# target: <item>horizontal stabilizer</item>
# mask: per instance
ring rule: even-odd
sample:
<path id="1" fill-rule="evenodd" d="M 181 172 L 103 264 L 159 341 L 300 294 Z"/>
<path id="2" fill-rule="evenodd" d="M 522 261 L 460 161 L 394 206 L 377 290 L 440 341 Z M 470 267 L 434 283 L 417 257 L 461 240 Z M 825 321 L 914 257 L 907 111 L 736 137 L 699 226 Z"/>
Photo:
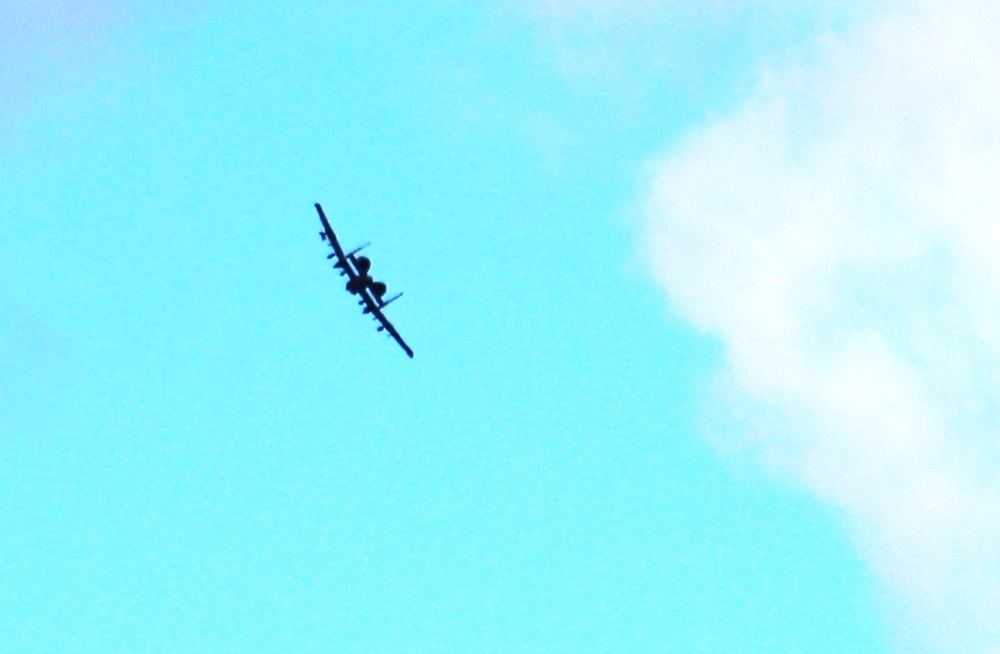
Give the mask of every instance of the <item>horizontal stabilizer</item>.
<path id="1" fill-rule="evenodd" d="M 384 307 L 388 305 L 399 298 L 404 294 L 401 292 L 395 295 L 389 299 L 385 301 L 380 303 L 380 307 Z"/>
<path id="2" fill-rule="evenodd" d="M 350 252 L 345 255 L 347 257 L 351 257 L 370 245 L 372 243 L 369 241 L 356 248 Z"/>

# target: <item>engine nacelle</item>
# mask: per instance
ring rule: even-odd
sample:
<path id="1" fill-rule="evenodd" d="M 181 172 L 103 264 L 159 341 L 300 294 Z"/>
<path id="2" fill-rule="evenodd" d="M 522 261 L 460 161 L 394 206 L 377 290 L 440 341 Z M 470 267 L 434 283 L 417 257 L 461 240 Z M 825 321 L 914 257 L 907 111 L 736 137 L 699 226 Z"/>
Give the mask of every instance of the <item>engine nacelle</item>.
<path id="1" fill-rule="evenodd" d="M 371 267 L 371 262 L 369 258 L 363 256 L 355 258 L 354 262 L 359 273 L 363 276 L 367 274 Z"/>
<path id="2" fill-rule="evenodd" d="M 375 296 L 380 299 L 386 294 L 387 290 L 387 284 L 380 282 L 374 282 L 371 286 L 372 291 Z"/>

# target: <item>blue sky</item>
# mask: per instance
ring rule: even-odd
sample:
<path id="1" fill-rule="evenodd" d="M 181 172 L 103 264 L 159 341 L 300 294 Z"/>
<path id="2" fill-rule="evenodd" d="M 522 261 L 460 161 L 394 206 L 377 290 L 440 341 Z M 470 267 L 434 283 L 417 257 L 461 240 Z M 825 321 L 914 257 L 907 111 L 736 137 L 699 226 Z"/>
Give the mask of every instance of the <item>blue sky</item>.
<path id="1" fill-rule="evenodd" d="M 0 341 L 0 644 L 10 652 L 887 652 L 880 597 L 835 508 L 715 448 L 703 432 L 709 391 L 725 351 L 718 340 L 676 315 L 646 263 L 641 209 L 650 161 L 741 101 L 763 65 L 786 56 L 834 19 L 815 7 L 778 15 L 758 9 L 659 9 L 637 15 L 587 9 L 538 11 L 513 3 L 421 1 L 406 3 L 267 3 L 153 10 L 108 1 L 89 14 L 66 14 L 72 3 L 44 3 L 0 14 L 4 63 L 0 76 Z M 325 259 L 312 202 L 321 202 L 346 244 L 370 240 L 375 272 L 406 295 L 388 313 L 417 354 L 411 362 L 362 317 Z"/>

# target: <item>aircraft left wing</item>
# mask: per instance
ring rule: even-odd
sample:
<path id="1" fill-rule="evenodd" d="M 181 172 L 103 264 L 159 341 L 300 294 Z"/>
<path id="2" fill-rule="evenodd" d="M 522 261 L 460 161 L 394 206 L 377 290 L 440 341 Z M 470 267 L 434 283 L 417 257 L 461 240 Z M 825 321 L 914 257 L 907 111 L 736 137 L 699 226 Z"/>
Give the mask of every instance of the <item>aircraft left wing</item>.
<path id="1" fill-rule="evenodd" d="M 324 230 L 321 234 L 327 242 L 331 245 L 338 260 L 337 266 L 352 279 L 356 276 L 354 269 L 349 263 L 348 259 L 321 207 L 320 203 L 315 203 L 315 207 L 321 220 Z"/>

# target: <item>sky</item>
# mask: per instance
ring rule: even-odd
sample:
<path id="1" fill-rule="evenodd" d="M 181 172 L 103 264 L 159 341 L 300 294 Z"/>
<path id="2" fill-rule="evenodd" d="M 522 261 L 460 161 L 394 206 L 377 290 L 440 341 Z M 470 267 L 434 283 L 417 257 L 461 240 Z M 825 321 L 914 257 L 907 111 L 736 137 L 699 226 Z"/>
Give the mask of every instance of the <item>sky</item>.
<path id="1" fill-rule="evenodd" d="M 1000 649 L 1000 504 L 997 395 L 1000 266 L 996 263 L 1000 100 L 1000 10 L 988 1 L 495 0 L 171 2 L 34 0 L 0 7 L 0 641 L 4 652 L 994 652 Z M 415 352 L 413 361 L 363 317 L 326 259 L 313 202 L 321 202 L 345 246 L 369 241 L 374 274 L 405 295 L 386 312 Z"/>

